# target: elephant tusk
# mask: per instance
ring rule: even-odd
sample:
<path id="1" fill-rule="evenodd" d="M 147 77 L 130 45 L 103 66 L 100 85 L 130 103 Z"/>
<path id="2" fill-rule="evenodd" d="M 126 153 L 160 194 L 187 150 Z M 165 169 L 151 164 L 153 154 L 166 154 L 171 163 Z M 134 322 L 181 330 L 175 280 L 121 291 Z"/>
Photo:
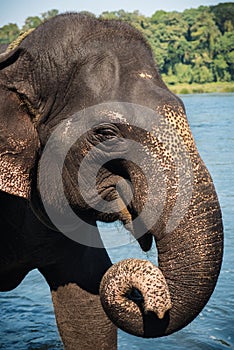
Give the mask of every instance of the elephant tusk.
<path id="1" fill-rule="evenodd" d="M 132 223 L 132 217 L 125 204 L 123 200 L 119 197 L 118 197 L 117 201 L 120 215 L 119 219 L 121 220 L 127 230 L 133 234 L 134 234 L 134 231 Z"/>

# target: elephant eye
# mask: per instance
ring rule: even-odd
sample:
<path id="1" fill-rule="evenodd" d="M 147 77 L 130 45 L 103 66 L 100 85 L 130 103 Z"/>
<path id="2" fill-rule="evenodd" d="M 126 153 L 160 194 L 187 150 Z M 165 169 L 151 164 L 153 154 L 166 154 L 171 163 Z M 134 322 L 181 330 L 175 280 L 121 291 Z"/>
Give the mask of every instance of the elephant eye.
<path id="1" fill-rule="evenodd" d="M 100 140 L 103 140 L 116 138 L 121 136 L 120 130 L 118 129 L 117 125 L 113 124 L 103 123 L 93 128 L 94 134 L 94 136 Z"/>

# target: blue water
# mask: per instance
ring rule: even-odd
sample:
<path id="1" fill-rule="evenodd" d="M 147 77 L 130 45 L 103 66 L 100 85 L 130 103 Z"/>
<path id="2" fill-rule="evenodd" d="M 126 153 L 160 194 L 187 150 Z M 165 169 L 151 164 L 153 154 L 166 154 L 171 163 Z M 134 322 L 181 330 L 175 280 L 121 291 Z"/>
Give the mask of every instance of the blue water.
<path id="1" fill-rule="evenodd" d="M 147 340 L 134 337 L 119 330 L 119 350 L 188 350 L 203 350 L 234 349 L 234 239 L 233 235 L 234 209 L 234 94 L 215 94 L 187 95 L 181 96 L 185 104 L 189 121 L 200 153 L 212 175 L 222 208 L 225 232 L 225 245 L 223 265 L 217 286 L 209 302 L 200 315 L 192 323 L 182 330 L 165 338 Z M 63 349 L 56 327 L 49 289 L 41 275 L 35 270 L 30 272 L 21 284 L 13 291 L 0 294 L 1 307 L 0 312 L 0 349 L 15 350 L 35 349 L 39 350 L 54 349 Z M 143 254 L 136 243 L 132 243 L 121 248 L 109 250 L 113 262 L 132 256 L 154 259 L 153 253 Z M 122 229 L 112 225 L 111 231 L 115 234 Z"/>

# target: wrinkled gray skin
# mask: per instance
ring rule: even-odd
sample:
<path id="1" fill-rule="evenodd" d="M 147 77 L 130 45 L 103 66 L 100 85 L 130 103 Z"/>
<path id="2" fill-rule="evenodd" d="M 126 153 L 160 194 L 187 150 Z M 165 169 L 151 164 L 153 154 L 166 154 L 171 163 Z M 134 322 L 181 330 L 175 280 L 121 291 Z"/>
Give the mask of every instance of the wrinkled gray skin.
<path id="1" fill-rule="evenodd" d="M 16 49 L 0 56 L 0 199 L 1 207 L 0 270 L 1 292 L 15 288 L 29 271 L 36 268 L 41 272 L 50 286 L 58 327 L 66 349 L 116 349 L 116 324 L 130 333 L 145 337 L 156 337 L 170 334 L 185 326 L 195 318 L 207 302 L 215 286 L 222 261 L 222 224 L 219 204 L 211 178 L 198 153 L 186 119 L 184 107 L 180 99 L 171 93 L 160 78 L 150 49 L 139 32 L 127 24 L 114 21 L 103 21 L 75 14 L 66 14 L 54 18 L 43 24 L 25 38 Z M 168 235 L 165 229 L 178 194 L 178 186 L 173 161 L 167 157 L 159 142 L 142 130 L 147 127 L 147 120 L 142 116 L 142 129 L 129 128 L 125 125 L 109 123 L 99 125 L 71 149 L 65 163 L 63 177 L 65 194 L 74 211 L 96 229 L 96 220 L 111 222 L 117 220 L 128 223 L 140 213 L 146 200 L 147 185 L 141 170 L 130 162 L 121 160 L 121 149 L 117 161 L 102 167 L 97 180 L 98 191 L 105 200 L 116 198 L 124 201 L 124 194 L 118 193 L 115 186 L 120 179 L 126 179 L 131 182 L 134 194 L 132 201 L 125 210 L 115 214 L 103 215 L 86 205 L 82 199 L 76 181 L 77 171 L 81 160 L 91 147 L 101 141 L 123 137 L 147 144 L 153 161 L 144 167 L 153 167 L 156 179 L 158 171 L 154 161 L 156 156 L 167 173 L 167 196 L 162 214 L 154 227 L 138 241 L 145 252 L 150 249 L 154 237 L 158 252 L 160 301 L 159 307 L 152 307 L 152 300 L 145 294 L 154 295 L 155 276 L 148 280 L 147 269 L 140 269 L 143 283 L 138 272 L 137 281 L 120 278 L 123 267 L 131 277 L 139 264 L 132 260 L 124 262 L 116 273 L 116 283 L 126 283 L 128 292 L 121 297 L 123 309 L 118 309 L 118 294 L 114 299 L 116 307 L 105 308 L 104 312 L 99 299 L 99 288 L 103 275 L 112 265 L 105 249 L 87 247 L 68 239 L 52 226 L 43 208 L 37 183 L 37 171 L 43 147 L 52 131 L 60 122 L 83 108 L 107 101 L 120 101 L 140 104 L 156 111 L 176 128 L 186 146 L 192 163 L 193 179 L 193 193 L 188 210 L 177 227 Z M 116 290 L 126 290 L 126 286 L 117 286 L 107 271 L 105 281 Z M 129 326 L 126 320 L 130 313 L 136 320 Z M 106 305 L 105 296 L 101 295 L 102 303 Z M 147 299 L 152 308 L 147 310 Z M 54 210 L 60 211 L 54 202 Z M 155 198 L 156 206 L 159 198 Z M 135 309 L 138 316 L 134 316 Z"/>
<path id="2" fill-rule="evenodd" d="M 0 54 L 5 52 L 8 46 L 7 44 L 0 44 Z"/>

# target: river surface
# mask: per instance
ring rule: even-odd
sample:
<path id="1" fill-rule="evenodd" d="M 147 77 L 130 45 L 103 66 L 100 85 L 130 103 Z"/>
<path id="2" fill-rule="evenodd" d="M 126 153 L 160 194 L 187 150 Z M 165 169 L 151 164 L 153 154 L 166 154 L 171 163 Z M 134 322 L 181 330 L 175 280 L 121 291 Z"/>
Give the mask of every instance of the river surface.
<path id="1" fill-rule="evenodd" d="M 181 96 L 185 104 L 190 125 L 200 153 L 212 175 L 222 208 L 225 233 L 225 246 L 223 263 L 221 273 L 215 290 L 207 305 L 196 319 L 184 329 L 168 337 L 156 339 L 141 339 L 119 331 L 118 340 L 120 350 L 203 350 L 234 349 L 234 237 L 233 233 L 234 215 L 234 94 L 209 94 L 185 95 Z M 0 349 L 9 350 L 29 350 L 63 349 L 57 330 L 48 286 L 40 274 L 35 270 L 29 273 L 21 284 L 13 291 L 0 294 Z M 130 243 L 119 248 L 113 248 L 108 250 L 113 262 L 129 257 L 137 257 L 154 259 L 153 253 L 146 254 L 141 252 L 137 244 Z M 111 224 L 107 227 L 100 226 L 104 234 L 107 230 L 114 235 L 126 234 L 120 226 Z"/>

